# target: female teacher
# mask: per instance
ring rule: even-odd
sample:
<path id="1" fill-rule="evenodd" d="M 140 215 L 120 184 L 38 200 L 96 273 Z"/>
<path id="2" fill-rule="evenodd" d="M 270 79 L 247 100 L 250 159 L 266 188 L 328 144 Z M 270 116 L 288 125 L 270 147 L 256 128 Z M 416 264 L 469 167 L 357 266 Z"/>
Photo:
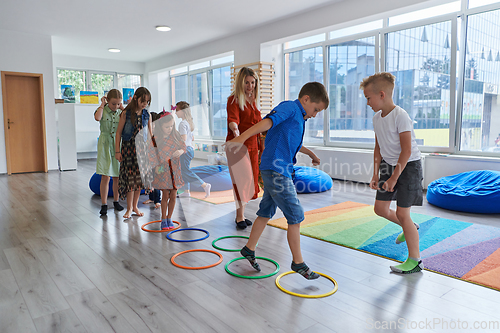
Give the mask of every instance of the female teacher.
<path id="1" fill-rule="evenodd" d="M 242 67 L 236 77 L 234 89 L 228 99 L 227 108 L 228 133 L 226 138 L 226 142 L 238 136 L 258 122 L 262 120 L 260 111 L 257 108 L 256 102 L 259 98 L 259 89 L 258 78 L 256 74 L 251 68 Z M 250 159 L 253 179 L 253 195 L 250 199 L 257 199 L 259 192 L 258 178 L 259 174 L 259 165 L 258 161 L 259 155 L 259 148 L 263 151 L 263 142 L 260 142 L 260 136 L 256 135 L 249 138 L 244 144 L 248 151 L 248 155 Z M 236 198 L 236 225 L 238 229 L 244 229 L 253 223 L 249 220 L 244 216 L 246 201 L 243 194 L 238 191 L 237 186 L 233 185 Z M 236 184 L 234 172 L 230 172 L 233 184 Z"/>

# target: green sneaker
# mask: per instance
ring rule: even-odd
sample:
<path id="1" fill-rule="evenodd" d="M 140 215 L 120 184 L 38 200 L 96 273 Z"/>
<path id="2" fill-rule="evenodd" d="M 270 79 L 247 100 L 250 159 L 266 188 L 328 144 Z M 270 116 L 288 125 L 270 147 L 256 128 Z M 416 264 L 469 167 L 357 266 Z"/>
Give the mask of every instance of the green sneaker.
<path id="1" fill-rule="evenodd" d="M 409 258 L 405 261 L 405 262 L 399 265 L 394 266 L 390 266 L 391 270 L 396 273 L 405 274 L 410 274 L 419 272 L 424 269 L 424 266 L 422 260 L 417 261 L 413 259 Z"/>
<path id="2" fill-rule="evenodd" d="M 403 232 L 401 232 L 398 236 L 395 241 L 396 244 L 401 244 L 399 243 L 405 242 L 405 236 Z M 419 225 L 416 223 L 413 224 L 416 226 L 417 230 L 419 230 Z"/>

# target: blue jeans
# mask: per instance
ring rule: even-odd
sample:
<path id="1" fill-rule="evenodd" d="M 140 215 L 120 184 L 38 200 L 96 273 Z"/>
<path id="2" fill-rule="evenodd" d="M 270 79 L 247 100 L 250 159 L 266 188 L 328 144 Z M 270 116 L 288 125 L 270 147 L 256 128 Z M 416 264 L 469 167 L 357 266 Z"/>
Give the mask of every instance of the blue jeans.
<path id="1" fill-rule="evenodd" d="M 303 209 L 298 199 L 295 186 L 292 179 L 272 170 L 261 170 L 261 174 L 264 184 L 264 194 L 259 206 L 259 209 L 256 214 L 261 217 L 268 218 L 272 218 L 274 215 L 278 206 L 281 209 L 287 220 L 287 224 L 296 224 L 301 222 L 305 219 Z"/>
<path id="2" fill-rule="evenodd" d="M 192 147 L 187 147 L 187 152 L 180 156 L 181 168 L 182 175 L 184 182 L 184 186 L 179 189 L 182 190 L 189 190 L 189 184 L 192 183 L 199 182 L 200 186 L 205 183 L 205 182 L 190 169 L 190 165 L 191 161 L 194 157 L 194 151 Z"/>
<path id="3" fill-rule="evenodd" d="M 159 189 L 155 189 L 149 193 L 149 199 L 153 201 L 156 204 L 161 202 L 161 191 Z"/>

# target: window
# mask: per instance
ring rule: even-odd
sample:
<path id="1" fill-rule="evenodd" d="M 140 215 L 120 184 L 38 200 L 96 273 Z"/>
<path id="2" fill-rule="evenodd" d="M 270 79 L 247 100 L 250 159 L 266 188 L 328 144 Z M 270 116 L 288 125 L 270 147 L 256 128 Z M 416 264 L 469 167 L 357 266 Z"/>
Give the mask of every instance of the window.
<path id="1" fill-rule="evenodd" d="M 323 82 L 323 47 L 315 47 L 307 49 L 293 52 L 285 54 L 285 100 L 293 100 L 297 99 L 301 88 L 304 84 L 312 81 Z M 323 113 L 321 113 L 315 118 L 309 119 L 306 123 L 306 130 L 304 136 L 304 142 L 313 143 L 323 143 Z"/>
<path id="2" fill-rule="evenodd" d="M 396 76 L 396 85 L 393 97 L 394 103 L 405 109 L 414 121 L 414 131 L 419 145 L 449 147 L 450 91 L 451 50 L 450 46 L 451 22 L 446 21 L 388 33 L 386 37 L 386 71 L 390 72 Z"/>
<path id="3" fill-rule="evenodd" d="M 172 105 L 175 105 L 177 102 L 182 101 L 187 101 L 189 100 L 188 95 L 188 75 L 182 75 L 180 76 L 172 77 L 171 79 Z"/>
<path id="4" fill-rule="evenodd" d="M 142 75 L 134 74 L 125 74 L 110 72 L 109 73 L 86 70 L 88 71 L 82 71 L 63 69 L 58 69 L 58 85 L 72 85 L 75 89 L 76 102 L 80 103 L 80 91 L 98 91 L 99 100 L 104 94 L 104 93 L 114 88 L 119 89 L 123 94 L 123 88 L 133 88 L 134 90 L 141 86 Z"/>
<path id="5" fill-rule="evenodd" d="M 209 101 L 207 72 L 202 72 L 202 73 L 191 75 L 189 76 L 190 86 L 190 105 L 195 126 L 193 133 L 196 136 L 210 136 Z"/>
<path id="6" fill-rule="evenodd" d="M 208 61 L 201 62 L 194 65 L 180 67 L 170 71 L 171 79 L 171 99 L 173 105 L 182 100 L 188 102 L 190 105 L 195 126 L 194 135 L 197 137 L 209 137 L 217 139 L 222 139 L 226 137 L 227 133 L 227 99 L 231 92 L 231 68 L 230 64 L 233 60 L 233 55 L 218 58 Z"/>
<path id="7" fill-rule="evenodd" d="M 118 74 L 117 74 L 117 80 L 118 78 L 117 87 L 120 91 L 123 91 L 123 88 L 130 88 L 134 89 L 134 91 L 138 88 L 142 86 L 141 81 L 141 75 Z"/>
<path id="8" fill-rule="evenodd" d="M 464 88 L 462 106 L 460 150 L 469 151 L 500 152 L 500 101 L 499 97 L 500 73 L 500 10 L 496 10 L 468 16 L 464 82 Z"/>
<path id="9" fill-rule="evenodd" d="M 374 142 L 374 136 L 372 122 L 373 114 L 373 110 L 366 105 L 366 100 L 359 86 L 362 79 L 375 73 L 375 37 L 369 37 L 361 39 L 354 40 L 330 46 L 329 49 L 329 89 L 330 105 L 329 109 L 330 141 L 359 142 Z"/>
<path id="10" fill-rule="evenodd" d="M 97 91 L 98 93 L 99 100 L 104 96 L 104 92 L 106 92 L 114 88 L 114 74 L 96 73 L 91 73 L 91 85 L 90 90 L 93 91 Z"/>
<path id="11" fill-rule="evenodd" d="M 80 101 L 80 90 L 86 90 L 86 72 L 84 71 L 69 70 L 63 69 L 58 69 L 58 87 L 60 91 L 61 85 L 71 85 L 74 87 L 75 91 L 76 102 L 79 103 Z"/>
<path id="12" fill-rule="evenodd" d="M 211 102 L 213 113 L 213 136 L 219 138 L 225 138 L 227 134 L 227 100 L 231 92 L 231 84 L 230 80 L 231 78 L 230 65 L 225 67 L 217 68 L 212 70 L 212 104 Z"/>

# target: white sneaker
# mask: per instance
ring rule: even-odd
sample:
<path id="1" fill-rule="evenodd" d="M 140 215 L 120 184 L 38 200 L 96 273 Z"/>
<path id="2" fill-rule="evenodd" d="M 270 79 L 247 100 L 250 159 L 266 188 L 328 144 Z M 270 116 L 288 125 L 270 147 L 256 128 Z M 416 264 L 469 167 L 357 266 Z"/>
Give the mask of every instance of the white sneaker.
<path id="1" fill-rule="evenodd" d="M 206 199 L 209 195 L 210 197 L 210 194 L 211 184 L 209 183 L 208 182 L 204 189 L 205 193 L 206 193 L 205 197 Z"/>

